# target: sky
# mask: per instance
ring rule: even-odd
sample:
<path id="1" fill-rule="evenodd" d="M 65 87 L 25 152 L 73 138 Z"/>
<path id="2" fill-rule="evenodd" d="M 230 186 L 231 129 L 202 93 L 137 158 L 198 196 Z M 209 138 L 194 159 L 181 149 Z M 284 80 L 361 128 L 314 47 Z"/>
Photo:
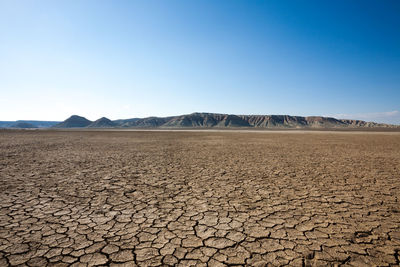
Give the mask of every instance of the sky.
<path id="1" fill-rule="evenodd" d="M 283 114 L 304 116 L 319 115 L 400 124 L 400 1 L 338 0 L 332 1 L 278 0 L 274 1 L 220 0 L 214 1 L 136 0 L 54 0 L 0 0 L 0 120 L 63 120 L 75 113 L 93 120 L 103 116 L 113 119 L 187 114 L 194 112 L 210 112 L 236 114 Z"/>

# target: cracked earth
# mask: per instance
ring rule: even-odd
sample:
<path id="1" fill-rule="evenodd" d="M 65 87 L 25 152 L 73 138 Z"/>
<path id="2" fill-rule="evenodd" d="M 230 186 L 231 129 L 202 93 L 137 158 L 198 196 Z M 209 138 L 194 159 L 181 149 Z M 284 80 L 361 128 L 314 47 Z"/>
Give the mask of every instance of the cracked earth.
<path id="1" fill-rule="evenodd" d="M 0 131 L 0 266 L 91 266 L 98 265 L 121 266 L 156 266 L 160 265 L 207 266 L 244 265 L 251 266 L 398 266 L 400 246 L 400 133 L 370 133 L 302 132 L 298 133 L 188 132 L 34 131 Z"/>

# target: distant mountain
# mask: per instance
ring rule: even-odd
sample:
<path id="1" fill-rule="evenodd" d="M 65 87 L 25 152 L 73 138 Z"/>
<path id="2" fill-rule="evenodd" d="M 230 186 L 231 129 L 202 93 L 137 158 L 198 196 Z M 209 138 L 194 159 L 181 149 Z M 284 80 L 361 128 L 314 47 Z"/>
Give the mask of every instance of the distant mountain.
<path id="1" fill-rule="evenodd" d="M 38 127 L 31 123 L 25 122 L 18 122 L 14 124 L 10 127 L 15 128 L 38 128 Z"/>
<path id="2" fill-rule="evenodd" d="M 86 127 L 93 128 L 109 128 L 116 127 L 118 124 L 108 119 L 108 118 L 103 117 L 93 122 Z"/>
<path id="3" fill-rule="evenodd" d="M 60 122 L 56 121 L 44 121 L 24 120 L 19 120 L 17 121 L 0 121 L 0 128 L 46 128 L 51 127 Z M 21 125 L 23 126 L 24 124 L 25 123 L 26 123 L 32 126 L 34 127 L 20 127 Z"/>
<path id="4" fill-rule="evenodd" d="M 372 122 L 367 122 L 359 120 L 339 119 L 329 117 L 315 116 L 301 117 L 303 116 L 275 115 L 238 115 L 210 113 L 193 113 L 185 115 L 165 117 L 157 117 L 137 118 L 116 120 L 112 121 L 104 117 L 93 122 L 83 117 L 74 115 L 62 122 L 55 124 L 57 122 L 50 123 L 48 127 L 63 128 L 161 128 L 233 128 L 237 127 L 258 128 L 396 128 L 400 129 L 400 125 L 383 124 Z M 0 127 L 11 127 L 17 122 L 0 122 Z M 33 126 L 44 127 L 37 124 L 32 123 Z M 18 121 L 29 123 L 32 121 Z"/>
<path id="5" fill-rule="evenodd" d="M 55 128 L 80 128 L 89 126 L 89 125 L 93 122 L 83 117 L 75 115 L 73 115 L 64 121 L 53 126 Z"/>

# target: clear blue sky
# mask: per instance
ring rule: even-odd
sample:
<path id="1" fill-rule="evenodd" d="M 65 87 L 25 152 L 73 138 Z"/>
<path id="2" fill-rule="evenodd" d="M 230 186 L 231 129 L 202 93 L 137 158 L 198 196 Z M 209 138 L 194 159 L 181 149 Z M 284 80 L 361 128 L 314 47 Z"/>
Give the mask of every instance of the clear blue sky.
<path id="1" fill-rule="evenodd" d="M 84 0 L 48 1 L 0 0 L 0 120 L 32 119 L 45 120 L 62 120 L 75 113 L 93 120 L 105 115 L 112 119 L 138 117 L 175 115 L 196 112 L 210 112 L 242 114 L 326 115 L 396 123 L 400 122 L 400 1 L 337 0 L 333 1 L 238 1 L 234 0 L 220 1 L 152 1 Z"/>

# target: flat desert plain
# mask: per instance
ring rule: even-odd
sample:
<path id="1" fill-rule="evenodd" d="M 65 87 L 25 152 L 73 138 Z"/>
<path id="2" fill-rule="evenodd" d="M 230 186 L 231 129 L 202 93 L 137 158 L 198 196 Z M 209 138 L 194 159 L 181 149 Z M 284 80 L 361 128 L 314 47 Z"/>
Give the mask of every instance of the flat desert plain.
<path id="1" fill-rule="evenodd" d="M 214 266 L 235 265 L 258 266 L 399 266 L 400 243 L 400 133 L 352 132 L 304 132 L 182 131 L 19 131 L 2 130 L 0 134 L 0 266 L 89 266 L 94 265 L 149 266 L 168 265 L 191 266 Z"/>

